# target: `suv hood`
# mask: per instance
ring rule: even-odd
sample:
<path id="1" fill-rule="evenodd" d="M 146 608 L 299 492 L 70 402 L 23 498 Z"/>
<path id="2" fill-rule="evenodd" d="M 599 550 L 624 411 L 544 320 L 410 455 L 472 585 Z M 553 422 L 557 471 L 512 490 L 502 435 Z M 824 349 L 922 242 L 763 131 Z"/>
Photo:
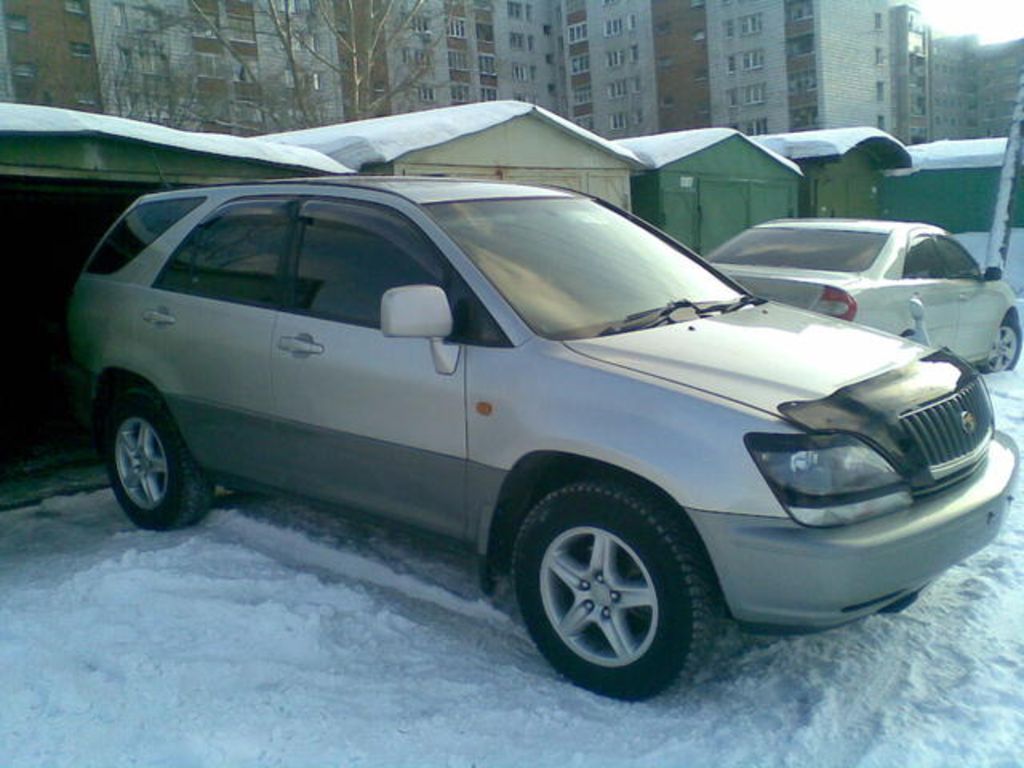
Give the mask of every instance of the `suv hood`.
<path id="1" fill-rule="evenodd" d="M 769 303 L 726 314 L 606 337 L 565 342 L 570 349 L 593 359 L 681 384 L 782 416 L 778 406 L 787 401 L 821 399 L 846 386 L 910 364 L 927 354 L 927 349 L 915 343 L 843 321 L 776 304 Z"/>

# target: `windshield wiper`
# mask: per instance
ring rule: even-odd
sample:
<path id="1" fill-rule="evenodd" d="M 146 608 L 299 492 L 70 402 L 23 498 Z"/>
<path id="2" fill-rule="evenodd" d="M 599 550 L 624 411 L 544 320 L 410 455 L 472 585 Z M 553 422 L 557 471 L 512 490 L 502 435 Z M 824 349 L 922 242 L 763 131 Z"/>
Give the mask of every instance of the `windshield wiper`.
<path id="1" fill-rule="evenodd" d="M 679 309 L 689 308 L 693 309 L 700 315 L 701 309 L 697 304 L 687 299 L 681 299 L 670 302 L 666 305 L 652 309 L 630 314 L 620 323 L 614 324 L 606 328 L 597 335 L 604 336 L 635 330 L 650 328 L 674 322 L 670 316 Z"/>
<path id="2" fill-rule="evenodd" d="M 661 307 L 630 314 L 619 323 L 608 326 L 597 335 L 602 336 L 612 335 L 629 331 L 646 329 L 677 322 L 671 316 L 680 309 L 692 309 L 697 317 L 705 317 L 712 314 L 733 312 L 746 306 L 763 304 L 767 300 L 751 295 L 745 295 L 735 301 L 710 304 L 705 302 L 695 302 L 685 299 L 675 300 Z"/>
<path id="3" fill-rule="evenodd" d="M 716 313 L 727 313 L 735 311 L 747 306 L 756 306 L 767 302 L 765 299 L 748 294 L 735 301 L 709 305 L 705 304 L 698 307 L 698 311 L 701 316 Z"/>

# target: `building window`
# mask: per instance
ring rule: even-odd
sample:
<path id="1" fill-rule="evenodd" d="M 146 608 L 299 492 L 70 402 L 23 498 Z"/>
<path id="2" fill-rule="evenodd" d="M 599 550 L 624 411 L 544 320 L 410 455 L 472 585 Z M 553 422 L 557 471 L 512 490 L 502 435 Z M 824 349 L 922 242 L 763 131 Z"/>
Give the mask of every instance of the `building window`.
<path id="1" fill-rule="evenodd" d="M 410 24 L 412 31 L 420 34 L 430 34 L 430 27 L 429 18 L 424 15 L 420 14 L 414 16 L 411 21 Z"/>
<path id="2" fill-rule="evenodd" d="M 498 92 L 497 88 L 489 86 L 481 86 L 481 101 L 496 101 L 498 98 Z"/>
<path id="3" fill-rule="evenodd" d="M 30 29 L 29 21 L 26 16 L 15 14 L 6 14 L 6 26 L 9 31 L 29 33 Z"/>
<path id="4" fill-rule="evenodd" d="M 875 12 L 874 17 L 874 26 L 875 30 L 881 30 L 883 27 L 883 17 L 882 13 Z"/>
<path id="5" fill-rule="evenodd" d="M 763 28 L 763 13 L 757 13 L 739 17 L 740 35 L 751 35 L 760 33 Z"/>
<path id="6" fill-rule="evenodd" d="M 480 54 L 478 57 L 479 70 L 481 74 L 490 75 L 496 74 L 496 57 L 492 54 Z"/>
<path id="7" fill-rule="evenodd" d="M 632 13 L 627 16 L 627 28 L 631 31 L 635 31 L 637 27 L 638 21 L 638 16 L 634 13 Z"/>
<path id="8" fill-rule="evenodd" d="M 468 85 L 462 84 L 455 84 L 451 86 L 451 100 L 455 103 L 464 103 L 470 101 L 470 89 Z"/>
<path id="9" fill-rule="evenodd" d="M 881 102 L 885 100 L 885 85 L 884 81 L 876 81 L 876 89 L 875 91 L 876 101 Z"/>
<path id="10" fill-rule="evenodd" d="M 67 12 L 79 15 L 85 15 L 87 11 L 86 3 L 85 0 L 65 0 L 64 5 Z"/>
<path id="11" fill-rule="evenodd" d="M 816 71 L 812 69 L 789 73 L 788 78 L 788 88 L 790 94 L 798 94 L 816 91 L 817 87 L 816 75 Z"/>
<path id="12" fill-rule="evenodd" d="M 459 17 L 454 17 L 449 20 L 447 27 L 447 33 L 449 37 L 462 39 L 466 37 L 466 22 L 465 18 Z"/>
<path id="13" fill-rule="evenodd" d="M 608 84 L 608 96 L 612 99 L 624 98 L 628 92 L 627 80 L 616 80 Z"/>
<path id="14" fill-rule="evenodd" d="M 625 62 L 625 51 L 621 49 L 607 52 L 606 56 L 607 66 L 610 68 L 618 68 L 623 66 Z"/>
<path id="15" fill-rule="evenodd" d="M 220 58 L 217 54 L 207 53 L 196 53 L 195 56 L 197 76 L 201 77 L 214 78 L 220 76 Z"/>
<path id="16" fill-rule="evenodd" d="M 515 2 L 510 0 L 507 4 L 507 9 L 508 17 L 512 19 L 521 19 L 523 15 L 523 6 L 521 2 Z"/>
<path id="17" fill-rule="evenodd" d="M 476 36 L 478 42 L 483 42 L 494 43 L 494 28 L 492 24 L 480 23 L 476 23 Z"/>
<path id="18" fill-rule="evenodd" d="M 886 126 L 885 115 L 877 115 L 877 128 L 884 130 Z"/>
<path id="19" fill-rule="evenodd" d="M 623 33 L 624 27 L 622 18 L 609 19 L 605 22 L 604 35 L 606 37 L 612 37 L 621 36 Z"/>
<path id="20" fill-rule="evenodd" d="M 23 64 L 18 64 L 13 67 L 13 75 L 17 78 L 30 79 L 35 78 L 37 73 L 36 66 L 30 63 Z"/>
<path id="21" fill-rule="evenodd" d="M 697 42 L 704 41 L 706 37 L 706 32 L 702 29 L 694 32 L 692 36 L 692 39 Z"/>
<path id="22" fill-rule="evenodd" d="M 577 56 L 571 57 L 570 62 L 570 66 L 571 74 L 579 74 L 589 72 L 589 55 L 585 54 Z"/>
<path id="23" fill-rule="evenodd" d="M 723 25 L 724 31 L 724 36 L 727 38 L 733 38 L 735 34 L 735 24 L 734 20 L 731 19 L 724 21 Z"/>
<path id="24" fill-rule="evenodd" d="M 634 44 L 630 46 L 630 61 L 633 63 L 638 63 L 640 59 L 640 49 L 638 44 Z"/>
<path id="25" fill-rule="evenodd" d="M 520 82 L 526 82 L 530 80 L 530 72 L 527 65 L 519 63 L 512 63 L 512 80 Z"/>
<path id="26" fill-rule="evenodd" d="M 588 85 L 573 90 L 573 101 L 574 105 L 588 104 L 592 102 L 592 88 Z"/>
<path id="27" fill-rule="evenodd" d="M 515 50 L 523 50 L 525 47 L 525 34 L 518 32 L 511 32 L 509 38 L 511 48 Z"/>
<path id="28" fill-rule="evenodd" d="M 731 107 L 738 107 L 738 92 L 737 88 L 731 88 L 726 91 L 728 106 Z"/>
<path id="29" fill-rule="evenodd" d="M 320 73 L 312 73 L 311 79 L 312 85 L 314 91 L 318 91 L 322 90 L 323 83 L 322 82 L 322 77 Z"/>
<path id="30" fill-rule="evenodd" d="M 581 22 L 568 26 L 567 35 L 569 43 L 572 44 L 587 40 L 587 22 Z"/>
<path id="31" fill-rule="evenodd" d="M 875 65 L 883 65 L 885 62 L 884 54 L 884 50 L 879 47 L 875 47 Z"/>
<path id="32" fill-rule="evenodd" d="M 726 67 L 727 73 L 731 75 L 736 73 L 736 55 L 729 55 L 726 59 Z"/>
<path id="33" fill-rule="evenodd" d="M 764 67 L 764 53 L 763 49 L 752 50 L 742 53 L 742 68 L 746 71 L 761 69 Z"/>
<path id="34" fill-rule="evenodd" d="M 766 87 L 764 83 L 760 83 L 744 87 L 744 104 L 748 105 L 763 104 L 765 100 L 765 93 Z"/>
<path id="35" fill-rule="evenodd" d="M 787 41 L 787 55 L 793 57 L 805 55 L 813 53 L 815 44 L 814 36 L 813 32 L 792 38 Z"/>
<path id="36" fill-rule="evenodd" d="M 626 128 L 627 122 L 627 113 L 623 112 L 612 113 L 609 123 L 611 130 L 622 130 Z"/>
<path id="37" fill-rule="evenodd" d="M 586 115 L 578 117 L 573 121 L 580 127 L 587 130 L 593 130 L 594 126 L 593 115 Z"/>
<path id="38" fill-rule="evenodd" d="M 421 102 L 433 102 L 436 100 L 435 89 L 431 86 L 420 86 L 418 89 L 418 97 Z"/>
<path id="39" fill-rule="evenodd" d="M 469 69 L 468 56 L 466 51 L 450 50 L 447 52 L 448 66 L 450 70 L 465 71 Z"/>
<path id="40" fill-rule="evenodd" d="M 635 109 L 632 114 L 633 120 L 634 125 L 639 125 L 643 123 L 643 113 L 642 109 Z"/>
<path id="41" fill-rule="evenodd" d="M 749 121 L 748 121 L 745 132 L 749 135 L 763 135 L 768 133 L 768 120 L 766 116 Z"/>

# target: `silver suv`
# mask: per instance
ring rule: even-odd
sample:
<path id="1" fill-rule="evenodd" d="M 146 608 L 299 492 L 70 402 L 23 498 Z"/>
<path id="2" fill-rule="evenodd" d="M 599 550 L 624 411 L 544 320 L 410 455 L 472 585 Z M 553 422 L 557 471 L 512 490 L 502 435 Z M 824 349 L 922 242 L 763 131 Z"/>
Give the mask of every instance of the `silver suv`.
<path id="1" fill-rule="evenodd" d="M 788 631 L 820 630 L 911 603 L 925 584 L 993 539 L 1003 520 L 1018 464 L 1015 445 L 995 430 L 986 384 L 971 367 L 952 356 L 896 337 L 756 299 L 661 233 L 595 200 L 562 191 L 505 184 L 437 179 L 344 178 L 228 186 L 145 196 L 131 207 L 100 243 L 76 285 L 68 319 L 83 412 L 93 425 L 116 494 L 128 517 L 146 529 L 168 529 L 196 523 L 208 509 L 213 485 L 291 492 L 448 535 L 476 549 L 485 586 L 510 573 L 525 624 L 543 655 L 573 682 L 610 696 L 638 699 L 656 693 L 702 657 L 723 615 L 754 628 Z"/>

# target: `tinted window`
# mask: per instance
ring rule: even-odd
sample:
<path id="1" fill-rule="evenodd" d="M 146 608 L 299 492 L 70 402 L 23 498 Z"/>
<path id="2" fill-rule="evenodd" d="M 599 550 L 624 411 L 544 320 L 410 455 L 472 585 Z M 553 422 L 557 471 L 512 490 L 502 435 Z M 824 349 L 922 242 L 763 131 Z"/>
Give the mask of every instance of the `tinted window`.
<path id="1" fill-rule="evenodd" d="M 636 313 L 659 309 L 674 300 L 729 302 L 741 296 L 689 255 L 624 217 L 592 201 L 575 198 L 545 199 L 489 200 L 428 205 L 431 214 L 468 255 L 536 333 L 551 338 L 580 338 L 594 335 Z"/>
<path id="2" fill-rule="evenodd" d="M 126 265 L 168 229 L 202 203 L 205 198 L 195 197 L 143 203 L 130 210 L 106 236 L 88 265 L 87 272 L 97 274 L 112 274 Z"/>
<path id="3" fill-rule="evenodd" d="M 816 229 L 778 228 L 749 228 L 707 255 L 707 261 L 723 264 L 736 264 L 845 272 L 863 272 L 871 266 L 888 240 L 888 235 L 884 233 Z"/>
<path id="4" fill-rule="evenodd" d="M 266 306 L 276 305 L 281 297 L 279 275 L 282 257 L 287 251 L 291 228 L 287 205 L 283 202 L 235 204 L 196 229 L 180 247 L 156 283 L 157 287 L 203 296 Z"/>
<path id="5" fill-rule="evenodd" d="M 313 202 L 302 207 L 302 225 L 293 301 L 293 307 L 318 316 L 371 327 L 380 326 L 380 304 L 383 293 L 393 287 L 416 284 L 442 285 L 443 272 L 430 244 L 418 230 L 388 212 L 362 205 Z"/>
<path id="6" fill-rule="evenodd" d="M 973 259 L 960 244 L 950 238 L 941 236 L 935 238 L 935 245 L 943 265 L 943 269 L 947 277 L 951 279 L 980 279 L 980 271 L 976 263 Z"/>
<path id="7" fill-rule="evenodd" d="M 930 279 L 946 277 L 939 254 L 935 246 L 934 239 L 930 237 L 920 237 L 913 241 L 906 255 L 904 267 L 904 278 L 913 279 Z"/>

